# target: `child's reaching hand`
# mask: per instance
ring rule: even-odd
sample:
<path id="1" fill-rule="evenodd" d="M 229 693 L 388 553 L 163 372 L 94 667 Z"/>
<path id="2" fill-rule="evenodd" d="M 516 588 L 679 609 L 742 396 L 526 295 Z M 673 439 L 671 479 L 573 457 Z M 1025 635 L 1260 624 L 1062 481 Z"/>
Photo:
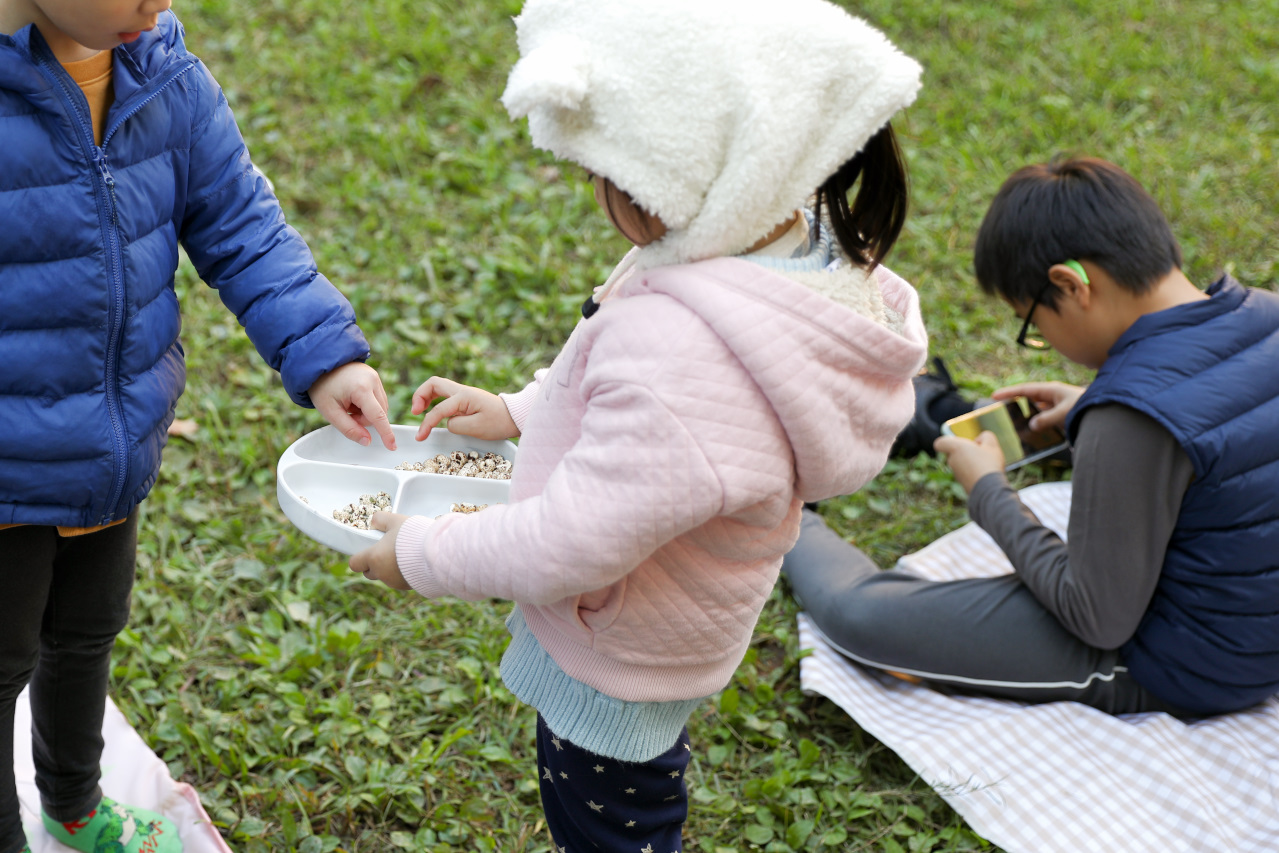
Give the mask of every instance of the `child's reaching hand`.
<path id="1" fill-rule="evenodd" d="M 433 399 L 446 398 L 428 412 L 416 436 L 417 441 L 424 440 L 443 419 L 448 418 L 448 432 L 489 440 L 502 440 L 516 437 L 521 433 L 502 399 L 495 394 L 442 377 L 431 377 L 416 390 L 412 399 L 412 414 L 425 412 Z"/>
<path id="2" fill-rule="evenodd" d="M 400 527 L 410 516 L 386 512 L 376 512 L 370 519 L 370 528 L 385 531 L 385 535 L 374 545 L 352 556 L 350 563 L 351 570 L 362 574 L 369 580 L 380 581 L 393 589 L 408 590 L 410 586 L 404 578 L 399 568 L 396 553 L 396 538 Z"/>
<path id="3" fill-rule="evenodd" d="M 365 427 L 373 427 L 378 432 L 385 447 L 392 450 L 397 446 L 388 418 L 388 400 L 380 378 L 374 369 L 361 362 L 350 362 L 323 375 L 313 383 L 308 393 L 317 411 L 349 439 L 363 445 L 369 445 L 373 437 Z"/>

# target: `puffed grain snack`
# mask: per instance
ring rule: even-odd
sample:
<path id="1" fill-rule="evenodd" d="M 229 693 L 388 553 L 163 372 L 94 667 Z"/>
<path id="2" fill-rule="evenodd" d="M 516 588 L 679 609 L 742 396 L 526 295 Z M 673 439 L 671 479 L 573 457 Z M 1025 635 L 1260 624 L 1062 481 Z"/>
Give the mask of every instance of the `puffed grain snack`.
<path id="1" fill-rule="evenodd" d="M 483 453 L 476 451 L 454 451 L 449 454 L 440 454 L 420 462 L 406 462 L 396 466 L 396 470 L 412 471 L 486 479 L 496 479 L 503 480 L 511 478 L 513 463 L 505 459 L 502 455 L 491 452 Z"/>
<path id="2" fill-rule="evenodd" d="M 392 501 L 391 496 L 383 490 L 377 493 L 361 495 L 358 500 L 342 508 L 333 511 L 332 515 L 335 520 L 358 529 L 369 530 L 371 516 L 376 512 L 390 509 Z"/>

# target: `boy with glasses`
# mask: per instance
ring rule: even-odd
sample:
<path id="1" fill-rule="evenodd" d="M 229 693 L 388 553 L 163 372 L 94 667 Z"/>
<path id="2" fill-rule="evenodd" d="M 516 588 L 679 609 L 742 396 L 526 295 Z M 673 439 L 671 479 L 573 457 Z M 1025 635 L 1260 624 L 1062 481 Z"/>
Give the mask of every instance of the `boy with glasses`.
<path id="1" fill-rule="evenodd" d="M 1068 542 L 1041 525 L 1005 481 L 1003 452 L 990 432 L 975 441 L 945 436 L 936 442 L 969 496 L 969 514 L 1005 552 L 1016 571 L 1003 577 L 932 583 L 899 570 L 883 571 L 807 512 L 801 539 L 782 565 L 794 592 L 831 645 L 859 663 L 915 678 L 939 690 L 977 693 L 1032 702 L 1075 700 L 1112 713 L 1160 710 L 1186 717 L 1241 710 L 1279 692 L 1279 431 L 1279 295 L 1244 288 L 1227 274 L 1202 292 L 1181 271 L 1181 251 L 1159 207 L 1136 181 L 1110 162 L 1083 158 L 1026 167 L 1010 177 L 994 199 L 977 237 L 974 266 L 983 291 L 1002 297 L 1024 321 L 1017 343 L 1033 346 L 1031 323 L 1044 343 L 1099 373 L 1087 389 L 1056 383 L 1028 383 L 996 391 L 996 400 L 1026 395 L 1040 407 L 1032 427 L 1064 426 L 1075 451 Z"/>

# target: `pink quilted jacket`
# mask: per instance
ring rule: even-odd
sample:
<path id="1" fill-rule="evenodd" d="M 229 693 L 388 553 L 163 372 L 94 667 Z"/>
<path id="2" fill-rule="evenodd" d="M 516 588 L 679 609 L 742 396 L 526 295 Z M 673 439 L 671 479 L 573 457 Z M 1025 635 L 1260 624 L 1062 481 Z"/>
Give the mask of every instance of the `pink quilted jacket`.
<path id="1" fill-rule="evenodd" d="M 872 277 L 888 307 L 905 319 L 898 333 L 778 273 L 737 258 L 637 271 L 577 327 L 554 363 L 523 391 L 504 399 L 522 433 L 509 503 L 475 514 L 406 521 L 396 541 L 399 566 L 412 586 L 426 597 L 501 598 L 517 601 L 532 632 L 566 674 L 610 696 L 627 701 L 669 701 L 706 696 L 724 687 L 744 654 L 759 613 L 775 582 L 782 557 L 797 540 L 801 503 L 856 491 L 882 468 L 894 437 L 913 413 L 912 377 L 924 362 L 927 340 L 911 285 L 881 267 Z"/>

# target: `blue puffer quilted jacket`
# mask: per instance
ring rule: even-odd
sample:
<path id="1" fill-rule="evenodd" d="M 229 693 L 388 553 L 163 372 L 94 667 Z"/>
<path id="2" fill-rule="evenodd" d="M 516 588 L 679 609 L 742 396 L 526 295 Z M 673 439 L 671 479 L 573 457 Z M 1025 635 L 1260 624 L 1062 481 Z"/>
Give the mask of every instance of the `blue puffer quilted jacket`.
<path id="1" fill-rule="evenodd" d="M 348 301 L 318 272 L 303 239 L 288 225 L 262 174 L 254 168 L 221 90 L 204 65 L 185 50 L 180 22 L 167 12 L 156 29 L 114 50 L 114 98 L 100 146 L 95 145 L 86 100 L 33 26 L 0 38 L 0 522 L 91 527 L 124 517 L 145 497 L 157 477 L 165 435 L 186 378 L 174 281 L 180 241 L 201 277 L 217 290 L 296 402 L 308 406 L 307 390 L 318 377 L 343 364 L 368 357 L 368 348 Z"/>

